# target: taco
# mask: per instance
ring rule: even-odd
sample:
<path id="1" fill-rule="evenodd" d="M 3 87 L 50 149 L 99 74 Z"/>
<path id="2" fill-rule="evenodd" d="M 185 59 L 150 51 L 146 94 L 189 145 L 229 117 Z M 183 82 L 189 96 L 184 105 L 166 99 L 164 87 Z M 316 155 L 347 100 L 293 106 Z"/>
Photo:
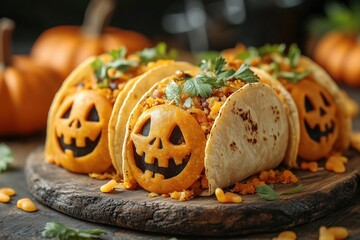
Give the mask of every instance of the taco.
<path id="1" fill-rule="evenodd" d="M 198 71 L 198 68 L 190 63 L 177 61 L 179 62 L 166 62 L 148 71 L 132 81 L 132 83 L 127 85 L 126 94 L 120 94 L 117 98 L 113 108 L 108 129 L 109 150 L 113 165 L 118 175 L 122 178 L 122 149 L 114 146 L 122 146 L 123 144 L 126 130 L 125 126 L 128 118 L 132 110 L 142 95 L 144 95 L 157 81 L 175 73 L 177 71 Z"/>
<path id="2" fill-rule="evenodd" d="M 131 113 L 126 126 L 126 132 L 124 144 L 122 149 L 124 181 L 127 188 L 131 189 L 139 185 L 148 191 L 161 194 L 190 189 L 199 194 L 204 191 L 211 195 L 216 188 L 229 186 L 263 170 L 275 168 L 282 162 L 286 153 L 289 137 L 288 118 L 283 104 L 275 90 L 271 87 L 258 81 L 259 77 L 244 64 L 236 71 L 224 69 L 225 63 L 224 59 L 218 58 L 213 66 L 210 62 L 205 62 L 201 67 L 201 72 L 197 74 L 185 71 L 166 78 L 154 85 L 139 101 Z"/>
<path id="3" fill-rule="evenodd" d="M 45 146 L 45 158 L 48 162 L 56 164 L 63 167 L 68 170 L 77 173 L 101 173 L 112 167 L 112 163 L 109 152 L 108 145 L 108 126 L 110 118 L 116 99 L 124 99 L 132 85 L 139 79 L 141 75 L 163 66 L 177 64 L 172 60 L 158 60 L 158 55 L 152 54 L 152 59 L 150 53 L 156 53 L 157 46 L 153 49 L 145 49 L 147 58 L 142 58 L 143 51 L 126 57 L 126 49 L 122 48 L 97 57 L 90 58 L 83 63 L 73 71 L 65 81 L 57 93 L 52 103 L 48 116 L 48 121 L 47 134 Z M 166 58 L 167 56 L 162 52 L 161 57 Z M 117 105 L 121 105 L 121 101 L 117 100 Z"/>
<path id="4" fill-rule="evenodd" d="M 283 44 L 278 45 L 268 45 L 258 48 L 247 48 L 242 45 L 238 45 L 233 49 L 229 49 L 222 52 L 222 55 L 228 60 L 228 67 L 236 68 L 239 65 L 246 63 L 265 70 L 278 80 L 290 93 L 296 104 L 298 111 L 300 130 L 300 137 L 298 154 L 301 159 L 314 161 L 319 160 L 330 155 L 334 152 L 342 152 L 348 149 L 350 143 L 351 123 L 351 115 L 345 106 L 346 100 L 343 93 L 327 73 L 318 65 L 308 58 L 302 55 L 298 47 L 294 44 L 290 46 L 287 54 L 285 51 L 286 46 Z"/>

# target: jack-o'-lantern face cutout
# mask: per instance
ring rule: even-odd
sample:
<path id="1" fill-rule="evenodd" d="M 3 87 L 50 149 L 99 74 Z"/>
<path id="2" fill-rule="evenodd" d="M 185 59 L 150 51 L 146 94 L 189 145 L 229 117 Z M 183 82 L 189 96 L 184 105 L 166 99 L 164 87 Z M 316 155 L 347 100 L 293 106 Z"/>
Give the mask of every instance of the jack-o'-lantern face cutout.
<path id="1" fill-rule="evenodd" d="M 181 191 L 191 186 L 200 175 L 204 167 L 204 162 L 205 136 L 199 124 L 191 114 L 181 108 L 171 105 L 160 105 L 147 110 L 140 116 L 135 125 L 130 137 L 130 149 L 127 151 L 131 151 L 129 163 L 130 169 L 136 180 L 143 188 L 149 191 L 161 194 L 176 191 Z"/>
<path id="2" fill-rule="evenodd" d="M 110 116 L 112 110 L 112 106 L 107 99 L 96 92 L 91 90 L 83 90 L 65 98 L 56 115 L 55 122 L 55 133 L 60 151 L 59 161 L 62 166 L 67 169 L 74 172 L 83 173 L 102 172 L 106 170 L 111 164 L 107 147 L 107 128 Z"/>
<path id="3" fill-rule="evenodd" d="M 306 79 L 304 79 L 290 87 L 290 91 L 297 106 L 300 120 L 300 134 L 299 156 L 308 160 L 318 160 L 321 158 L 325 157 L 330 153 L 337 138 L 339 125 L 336 116 L 336 107 L 333 99 L 326 89 L 316 83 Z"/>

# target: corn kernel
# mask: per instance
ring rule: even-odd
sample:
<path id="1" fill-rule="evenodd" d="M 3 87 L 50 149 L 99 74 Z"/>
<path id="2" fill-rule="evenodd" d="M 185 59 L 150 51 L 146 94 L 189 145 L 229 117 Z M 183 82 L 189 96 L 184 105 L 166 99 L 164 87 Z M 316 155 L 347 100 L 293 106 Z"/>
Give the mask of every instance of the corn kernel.
<path id="1" fill-rule="evenodd" d="M 319 235 L 319 240 L 335 240 L 335 238 L 331 232 L 324 226 L 322 226 L 321 228 L 320 226 Z"/>
<path id="2" fill-rule="evenodd" d="M 0 202 L 5 203 L 9 202 L 10 200 L 10 196 L 2 192 L 0 192 Z"/>
<path id="3" fill-rule="evenodd" d="M 1 188 L 0 191 L 0 193 L 4 193 L 4 194 L 9 196 L 10 197 L 15 195 L 16 193 L 14 189 L 10 188 Z"/>
<path id="4" fill-rule="evenodd" d="M 28 212 L 32 212 L 37 211 L 37 208 L 35 204 L 28 198 L 22 198 L 17 201 L 17 206 L 18 208 Z"/>
<path id="5" fill-rule="evenodd" d="M 330 157 L 329 157 L 325 164 L 325 167 L 328 171 L 332 171 L 336 173 L 342 173 L 346 171 L 345 164 L 348 161 L 346 157 L 342 156 L 332 156 Z"/>
<path id="6" fill-rule="evenodd" d="M 296 240 L 297 238 L 297 236 L 295 232 L 291 231 L 284 231 L 282 232 L 276 237 L 271 240 Z"/>
<path id="7" fill-rule="evenodd" d="M 284 238 L 294 240 L 298 239 L 297 238 L 297 236 L 295 232 L 291 231 L 285 231 L 281 232 L 278 236 L 278 238 Z"/>
<path id="8" fill-rule="evenodd" d="M 110 192 L 117 186 L 117 182 L 114 180 L 110 180 L 110 181 L 100 187 L 100 191 L 104 193 L 106 193 Z"/>
<path id="9" fill-rule="evenodd" d="M 218 188 L 215 190 L 215 194 L 217 199 L 220 203 L 241 203 L 242 201 L 241 195 L 240 197 L 239 195 L 229 192 L 224 193 L 224 191 L 220 188 Z"/>
<path id="10" fill-rule="evenodd" d="M 301 162 L 301 166 L 300 164 L 301 169 L 305 170 L 309 170 L 311 172 L 317 172 L 318 170 L 318 163 L 316 162 L 306 162 L 305 161 Z"/>
<path id="11" fill-rule="evenodd" d="M 332 234 L 336 240 L 339 240 L 346 239 L 348 236 L 349 235 L 347 229 L 343 227 L 331 227 L 327 229 L 332 233 Z"/>

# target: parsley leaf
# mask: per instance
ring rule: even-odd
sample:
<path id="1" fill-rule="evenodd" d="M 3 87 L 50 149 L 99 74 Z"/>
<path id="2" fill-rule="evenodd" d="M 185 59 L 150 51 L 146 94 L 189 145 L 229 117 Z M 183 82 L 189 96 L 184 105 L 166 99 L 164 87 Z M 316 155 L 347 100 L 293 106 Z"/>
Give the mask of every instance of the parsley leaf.
<path id="1" fill-rule="evenodd" d="M 216 58 L 220 56 L 220 52 L 216 51 L 203 51 L 205 52 L 201 52 L 196 55 L 196 61 L 197 65 L 200 65 L 203 60 L 208 60 L 215 61 Z"/>
<path id="2" fill-rule="evenodd" d="M 118 49 L 107 52 L 112 56 L 112 61 L 106 64 L 106 63 L 99 58 L 97 58 L 93 61 L 91 65 L 95 72 L 95 74 L 97 81 L 97 85 L 99 88 L 103 88 L 111 86 L 110 85 L 111 81 L 119 77 L 120 73 L 122 73 L 127 72 L 130 68 L 138 66 L 138 64 L 136 61 L 132 61 L 128 60 L 125 58 L 127 49 L 123 47 Z M 119 73 L 112 76 L 109 76 L 108 71 L 110 69 L 114 69 L 118 71 L 119 71 Z"/>
<path id="3" fill-rule="evenodd" d="M 111 50 L 107 53 L 111 55 L 113 59 L 120 59 L 118 58 L 122 59 L 125 58 L 127 51 L 128 50 L 124 47 L 120 47 L 122 48 Z"/>
<path id="4" fill-rule="evenodd" d="M 243 64 L 236 72 L 232 69 L 225 69 L 226 63 L 225 59 L 222 57 L 218 57 L 214 60 L 209 59 L 202 61 L 200 66 L 201 72 L 197 75 L 190 78 L 180 79 L 178 80 L 185 81 L 182 86 L 178 85 L 174 82 L 170 82 L 165 89 L 167 99 L 174 100 L 178 104 L 180 100 L 180 92 L 183 92 L 193 96 L 200 96 L 204 98 L 211 96 L 213 88 L 219 88 L 223 86 L 226 86 L 226 82 L 234 79 L 238 79 L 247 83 L 250 83 L 258 81 L 258 76 L 254 74 L 249 67 L 250 66 Z"/>
<path id="5" fill-rule="evenodd" d="M 2 143 L 0 145 L 0 172 L 6 171 L 9 164 L 13 162 L 13 155 L 11 150 L 6 144 Z"/>
<path id="6" fill-rule="evenodd" d="M 292 69 L 296 68 L 297 65 L 299 61 L 301 54 L 301 52 L 297 45 L 297 44 L 294 43 L 290 45 L 289 52 L 288 51 L 287 57 L 289 60 L 290 66 Z"/>
<path id="7" fill-rule="evenodd" d="M 175 49 L 171 49 L 168 53 L 167 51 L 167 47 L 165 43 L 161 42 L 160 42 L 153 48 L 147 48 L 141 51 L 139 51 L 136 53 L 140 58 L 140 62 L 144 64 L 161 59 L 174 59 L 176 58 L 178 54 L 176 50 Z"/>
<path id="8" fill-rule="evenodd" d="M 216 78 L 206 75 L 201 74 L 196 76 L 195 77 L 188 80 L 183 84 L 183 88 L 182 90 L 186 93 L 190 95 L 197 96 L 201 95 L 200 96 L 204 98 L 211 96 L 213 84 L 216 82 Z"/>
<path id="9" fill-rule="evenodd" d="M 286 46 L 285 44 L 267 44 L 263 46 L 258 48 L 259 57 L 260 56 L 262 56 L 273 53 L 277 53 L 283 55 L 283 54 L 285 50 Z"/>
<path id="10" fill-rule="evenodd" d="M 267 185 L 260 185 L 256 187 L 256 192 L 259 197 L 265 200 L 269 201 L 276 200 L 280 198 L 279 195 L 271 186 Z"/>
<path id="11" fill-rule="evenodd" d="M 238 53 L 237 57 L 240 59 L 244 60 L 245 61 L 249 61 L 251 59 L 259 56 L 259 52 L 257 48 L 253 47 L 249 47 L 247 50 L 242 52 Z"/>
<path id="12" fill-rule="evenodd" d="M 301 185 L 297 185 L 297 186 L 282 193 L 281 195 L 288 195 L 297 193 L 301 191 L 302 191 L 303 187 L 303 184 L 299 184 Z"/>
<path id="13" fill-rule="evenodd" d="M 274 190 L 272 186 L 266 185 L 260 185 L 256 187 L 256 192 L 259 197 L 265 200 L 270 201 L 280 199 L 280 195 Z M 297 186 L 282 193 L 280 194 L 283 195 L 289 195 L 297 193 L 303 190 L 303 185 L 301 184 Z"/>
<path id="14" fill-rule="evenodd" d="M 313 72 L 310 69 L 302 72 L 279 72 L 277 76 L 277 77 L 282 78 L 284 78 L 294 83 L 296 83 L 298 82 Z"/>
<path id="15" fill-rule="evenodd" d="M 172 100 L 174 100 L 176 104 L 179 104 L 180 100 L 181 86 L 176 83 L 177 82 L 171 81 L 166 87 L 164 91 L 167 99 Z"/>
<path id="16" fill-rule="evenodd" d="M 98 238 L 98 236 L 106 233 L 105 231 L 98 229 L 87 230 L 85 231 L 73 228 L 70 228 L 60 223 L 54 222 L 49 222 L 47 223 L 46 223 L 44 231 L 42 233 L 42 237 L 47 238 L 55 238 L 59 240 L 73 240 L 77 239 L 86 240 L 97 238 Z"/>
<path id="17" fill-rule="evenodd" d="M 191 97 L 188 97 L 185 101 L 183 105 L 183 106 L 187 108 L 191 108 L 192 105 L 193 107 L 194 103 Z"/>
<path id="18" fill-rule="evenodd" d="M 251 70 L 249 65 L 245 64 L 242 64 L 238 70 L 231 76 L 228 78 L 235 78 L 240 79 L 248 83 L 250 83 L 257 82 L 259 79 L 259 77 Z"/>

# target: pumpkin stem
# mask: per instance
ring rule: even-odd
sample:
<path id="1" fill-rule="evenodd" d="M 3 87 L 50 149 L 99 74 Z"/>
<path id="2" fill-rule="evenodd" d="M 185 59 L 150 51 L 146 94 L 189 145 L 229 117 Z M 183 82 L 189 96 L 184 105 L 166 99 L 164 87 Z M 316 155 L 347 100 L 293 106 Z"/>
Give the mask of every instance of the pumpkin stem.
<path id="1" fill-rule="evenodd" d="M 86 35 L 95 36 L 100 36 L 103 32 L 103 31 L 108 24 L 115 9 L 116 4 L 114 0 L 91 0 L 86 10 L 83 23 L 81 27 L 82 32 Z"/>
<path id="2" fill-rule="evenodd" d="M 11 42 L 11 36 L 13 31 L 15 27 L 15 23 L 11 19 L 5 18 L 1 18 L 0 21 L 0 71 L 4 71 L 5 67 L 11 65 L 12 61 Z"/>

